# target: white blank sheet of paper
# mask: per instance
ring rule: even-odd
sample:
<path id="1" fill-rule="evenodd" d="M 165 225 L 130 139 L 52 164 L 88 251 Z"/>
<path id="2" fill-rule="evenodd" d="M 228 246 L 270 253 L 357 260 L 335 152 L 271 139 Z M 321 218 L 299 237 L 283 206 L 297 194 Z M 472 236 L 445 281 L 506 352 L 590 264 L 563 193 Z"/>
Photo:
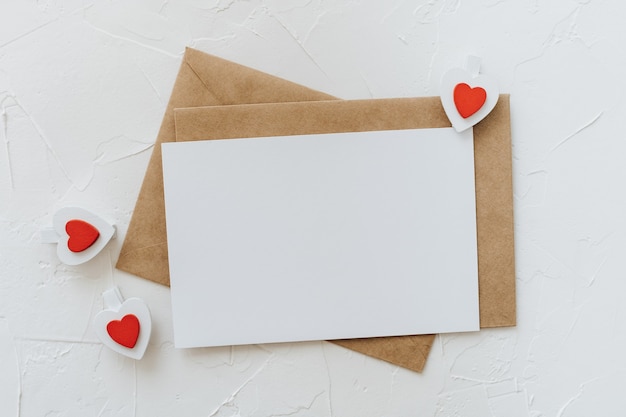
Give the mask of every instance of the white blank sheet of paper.
<path id="1" fill-rule="evenodd" d="M 459 134 L 450 128 L 444 128 L 164 143 L 162 149 L 175 347 L 196 347 L 470 331 L 479 329 L 473 140 L 472 129 Z"/>

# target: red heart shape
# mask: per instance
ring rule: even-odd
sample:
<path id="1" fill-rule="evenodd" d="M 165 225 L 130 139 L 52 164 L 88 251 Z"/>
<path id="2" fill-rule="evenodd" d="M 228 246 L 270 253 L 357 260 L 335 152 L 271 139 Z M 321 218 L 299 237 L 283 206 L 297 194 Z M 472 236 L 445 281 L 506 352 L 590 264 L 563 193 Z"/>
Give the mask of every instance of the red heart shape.
<path id="1" fill-rule="evenodd" d="M 133 314 L 129 314 L 124 316 L 121 320 L 115 320 L 108 323 L 106 328 L 109 335 L 116 343 L 131 349 L 135 346 L 139 335 L 140 327 L 140 323 L 137 317 Z"/>
<path id="2" fill-rule="evenodd" d="M 455 105 L 459 113 L 463 118 L 467 118 L 474 114 L 486 103 L 487 94 L 484 88 L 479 87 L 471 88 L 467 83 L 460 83 L 455 86 L 453 94 Z"/>
<path id="3" fill-rule="evenodd" d="M 75 252 L 81 252 L 93 245 L 100 235 L 99 231 L 89 223 L 82 220 L 73 219 L 67 222 L 65 228 L 69 237 L 67 245 L 70 251 Z"/>

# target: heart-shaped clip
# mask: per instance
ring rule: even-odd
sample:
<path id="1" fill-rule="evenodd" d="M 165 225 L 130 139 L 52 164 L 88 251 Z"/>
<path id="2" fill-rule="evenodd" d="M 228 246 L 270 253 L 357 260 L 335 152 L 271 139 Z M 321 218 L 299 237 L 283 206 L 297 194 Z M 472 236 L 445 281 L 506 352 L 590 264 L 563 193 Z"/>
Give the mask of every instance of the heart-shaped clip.
<path id="1" fill-rule="evenodd" d="M 151 317 L 149 309 L 143 300 L 136 298 L 130 298 L 124 301 L 118 288 L 114 287 L 103 293 L 103 299 L 106 308 L 97 314 L 93 323 L 96 335 L 104 345 L 121 354 L 137 360 L 142 359 L 148 344 L 151 332 Z"/>
<path id="2" fill-rule="evenodd" d="M 87 262 L 97 255 L 116 234 L 115 227 L 89 211 L 76 207 L 65 207 L 56 212 L 53 219 L 53 228 L 42 230 L 42 243 L 58 243 L 57 253 L 61 261 L 68 265 L 77 265 Z"/>
<path id="3" fill-rule="evenodd" d="M 463 131 L 475 125 L 487 116 L 494 109 L 499 97 L 499 90 L 495 81 L 490 77 L 483 75 L 479 75 L 480 61 L 479 57 L 469 56 L 467 64 L 467 70 L 456 68 L 450 70 L 443 75 L 441 82 L 441 101 L 447 116 L 457 132 Z"/>

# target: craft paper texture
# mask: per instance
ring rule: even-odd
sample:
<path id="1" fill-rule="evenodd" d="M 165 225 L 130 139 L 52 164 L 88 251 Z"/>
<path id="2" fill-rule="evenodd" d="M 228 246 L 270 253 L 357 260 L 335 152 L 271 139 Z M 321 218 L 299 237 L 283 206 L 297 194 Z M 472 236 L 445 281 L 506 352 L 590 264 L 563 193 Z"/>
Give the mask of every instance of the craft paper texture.
<path id="1" fill-rule="evenodd" d="M 470 331 L 479 330 L 473 151 L 472 133 L 457 134 L 453 129 L 406 130 L 172 143 L 162 145 L 164 180 L 175 343 L 177 347 L 194 347 Z"/>
<path id="2" fill-rule="evenodd" d="M 174 109 L 188 107 L 323 100 L 334 104 L 330 107 L 314 103 L 308 108 L 300 108 L 287 117 L 305 117 L 306 121 L 279 119 L 266 108 L 255 109 L 266 121 L 258 124 L 249 122 L 243 130 L 238 121 L 208 125 L 206 120 L 196 119 L 193 112 L 182 115 L 177 127 L 185 130 L 186 136 L 196 133 L 202 137 L 207 132 L 218 134 L 239 130 L 239 134 L 229 137 L 316 133 L 332 132 L 363 130 L 451 127 L 438 97 L 348 102 L 345 106 L 331 96 L 213 56 L 187 48 L 154 148 L 117 264 L 117 268 L 164 285 L 169 285 L 160 143 L 175 141 Z M 508 96 L 502 96 L 489 116 L 474 127 L 480 309 L 481 327 L 515 326 L 515 289 L 511 171 L 511 150 L 509 104 Z M 334 343 L 415 371 L 422 371 L 434 337 L 430 335 L 341 340 Z M 326 117 L 325 126 L 314 125 Z M 250 111 L 236 106 L 241 114 Z M 310 132 L 296 130 L 310 127 Z M 230 111 L 224 110 L 220 113 L 227 116 Z M 273 131 L 264 133 L 254 129 Z"/>

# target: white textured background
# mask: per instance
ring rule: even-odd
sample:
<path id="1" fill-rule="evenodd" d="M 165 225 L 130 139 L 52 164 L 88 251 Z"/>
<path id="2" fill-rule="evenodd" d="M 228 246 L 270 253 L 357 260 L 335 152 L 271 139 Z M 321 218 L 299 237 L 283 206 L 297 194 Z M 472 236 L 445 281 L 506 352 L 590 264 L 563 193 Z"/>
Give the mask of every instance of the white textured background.
<path id="1" fill-rule="evenodd" d="M 444 0 L 288 0 L 278 1 L 122 0 L 2 0 L 0 11 L 0 416 L 318 416 L 559 417 L 621 415 L 626 409 L 626 255 L 626 134 L 623 127 L 626 120 L 626 3 L 620 0 Z M 467 54 L 483 56 L 482 71 L 496 77 L 503 91 L 511 93 L 516 228 L 518 327 L 438 337 L 423 374 L 416 374 L 324 342 L 183 351 L 173 349 L 168 289 L 113 269 L 122 241 L 118 239 L 89 264 L 73 268 L 58 263 L 53 246 L 40 244 L 38 233 L 60 206 L 82 205 L 115 222 L 123 238 L 184 49 L 187 45 L 344 98 L 371 98 L 438 95 L 438 80 L 445 69 L 463 65 Z M 145 358 L 137 363 L 99 345 L 89 324 L 102 305 L 100 293 L 115 283 L 126 297 L 141 296 L 153 310 L 154 330 Z"/>

